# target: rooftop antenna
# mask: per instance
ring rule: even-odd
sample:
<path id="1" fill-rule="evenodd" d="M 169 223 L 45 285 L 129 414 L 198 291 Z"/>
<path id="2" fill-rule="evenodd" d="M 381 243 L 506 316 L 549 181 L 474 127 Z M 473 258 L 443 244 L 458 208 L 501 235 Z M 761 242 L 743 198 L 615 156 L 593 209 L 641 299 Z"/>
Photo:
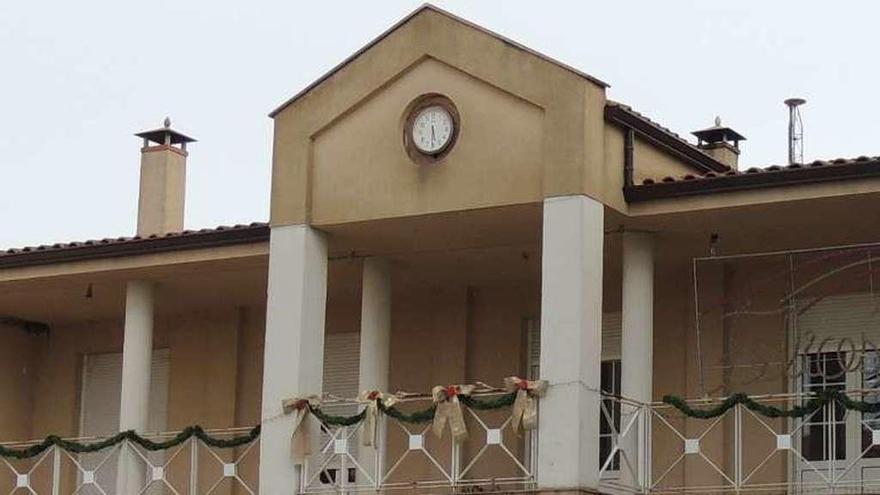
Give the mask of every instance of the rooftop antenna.
<path id="1" fill-rule="evenodd" d="M 803 153 L 803 125 L 799 108 L 807 101 L 801 98 L 790 98 L 783 101 L 789 109 L 788 146 L 788 161 L 789 165 L 803 163 L 804 158 Z"/>

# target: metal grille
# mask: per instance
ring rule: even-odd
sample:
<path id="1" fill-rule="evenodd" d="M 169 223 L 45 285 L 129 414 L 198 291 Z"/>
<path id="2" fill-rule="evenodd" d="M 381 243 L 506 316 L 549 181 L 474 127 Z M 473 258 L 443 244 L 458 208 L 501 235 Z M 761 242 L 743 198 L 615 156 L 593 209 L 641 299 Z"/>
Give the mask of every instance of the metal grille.
<path id="1" fill-rule="evenodd" d="M 215 449 L 194 437 L 175 448 L 169 449 L 159 456 L 127 441 L 84 458 L 54 446 L 35 458 L 24 460 L 0 459 L 0 493 L 41 495 L 106 494 L 120 493 L 116 480 L 119 469 L 130 469 L 134 477 L 132 493 L 141 494 L 205 495 L 234 492 L 254 495 L 259 492 L 257 487 L 259 458 L 258 440 L 234 449 Z M 250 427 L 224 430 L 213 430 L 208 433 L 214 437 L 230 437 L 246 434 Z M 178 433 L 170 432 L 149 437 L 154 441 L 165 441 Z M 4 443 L 6 447 L 23 448 L 38 442 Z M 92 443 L 102 438 L 75 439 Z"/>
<path id="2" fill-rule="evenodd" d="M 362 426 L 338 427 L 322 424 L 319 443 L 303 467 L 301 493 L 347 493 L 382 490 L 416 490 L 420 493 L 460 491 L 532 490 L 535 486 L 536 430 L 517 434 L 511 428 L 508 409 L 496 411 L 476 411 L 464 408 L 469 438 L 461 444 L 452 443 L 448 430 L 439 440 L 430 431 L 430 424 L 410 424 L 382 416 L 379 421 L 379 444 L 376 448 L 362 447 L 354 454 L 352 447 L 361 441 Z M 408 413 L 431 405 L 429 398 L 406 399 L 396 407 Z M 327 471 L 329 467 L 335 468 L 334 475 Z M 493 393 L 481 397 L 497 395 Z"/>
<path id="3" fill-rule="evenodd" d="M 857 493 L 876 492 L 880 487 L 880 428 L 874 416 L 847 410 L 841 403 L 833 402 L 803 418 L 768 418 L 740 404 L 714 419 L 689 419 L 673 407 L 660 403 L 643 404 L 616 396 L 605 395 L 601 403 L 602 413 L 610 416 L 615 405 L 623 412 L 619 428 L 612 423 L 612 454 L 620 454 L 620 475 L 612 479 L 603 479 L 603 490 L 612 493 L 723 493 L 759 492 L 814 493 Z M 804 403 L 810 396 L 806 394 L 779 394 L 756 397 L 757 402 L 781 408 L 790 408 Z M 847 390 L 851 398 L 871 400 L 877 390 Z M 694 407 L 713 407 L 723 399 L 691 401 Z M 600 471 L 605 475 L 612 467 L 612 457 L 607 457 Z M 818 436 L 823 439 L 819 451 L 812 445 L 809 436 Z"/>

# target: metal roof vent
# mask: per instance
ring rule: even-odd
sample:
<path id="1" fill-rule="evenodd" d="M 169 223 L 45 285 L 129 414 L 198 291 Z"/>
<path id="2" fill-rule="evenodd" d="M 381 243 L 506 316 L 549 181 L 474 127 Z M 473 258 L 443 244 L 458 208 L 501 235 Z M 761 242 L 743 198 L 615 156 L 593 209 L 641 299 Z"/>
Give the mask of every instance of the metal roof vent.
<path id="1" fill-rule="evenodd" d="M 789 109 L 788 144 L 788 164 L 800 164 L 804 162 L 803 145 L 803 125 L 800 113 L 799 107 L 807 102 L 802 98 L 790 98 L 783 101 Z"/>

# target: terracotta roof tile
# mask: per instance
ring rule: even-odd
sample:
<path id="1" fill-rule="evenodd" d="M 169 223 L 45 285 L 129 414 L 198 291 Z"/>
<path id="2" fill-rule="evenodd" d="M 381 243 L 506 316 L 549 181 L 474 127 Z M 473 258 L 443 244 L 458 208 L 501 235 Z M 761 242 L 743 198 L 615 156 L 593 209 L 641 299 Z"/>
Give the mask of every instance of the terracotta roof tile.
<path id="1" fill-rule="evenodd" d="M 752 167 L 742 171 L 731 170 L 721 174 L 711 172 L 700 175 L 688 174 L 678 178 L 666 176 L 659 180 L 651 178 L 643 179 L 642 184 L 625 187 L 626 200 L 632 202 L 645 200 L 729 191 L 810 183 L 825 181 L 857 179 L 880 176 L 880 157 L 860 156 L 856 158 L 839 158 L 831 160 L 817 160 L 807 164 L 773 165 L 764 168 Z"/>
<path id="2" fill-rule="evenodd" d="M 32 265 L 66 261 L 141 254 L 147 253 L 256 242 L 268 240 L 269 228 L 267 223 L 255 222 L 254 223 L 201 229 L 197 231 L 187 230 L 159 235 L 108 238 L 15 248 L 0 250 L 0 269 L 7 267 Z"/>

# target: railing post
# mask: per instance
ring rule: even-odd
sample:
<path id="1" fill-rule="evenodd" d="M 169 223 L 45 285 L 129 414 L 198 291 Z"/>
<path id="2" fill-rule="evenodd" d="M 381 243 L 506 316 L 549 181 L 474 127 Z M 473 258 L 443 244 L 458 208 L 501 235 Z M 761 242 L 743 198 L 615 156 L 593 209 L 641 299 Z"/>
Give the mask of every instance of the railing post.
<path id="1" fill-rule="evenodd" d="M 636 414 L 638 414 L 637 429 L 638 439 L 638 453 L 637 464 L 638 474 L 636 480 L 638 491 L 644 494 L 645 490 L 645 483 L 648 453 L 647 434 L 645 424 L 645 404 L 640 402 L 637 407 Z"/>
<path id="2" fill-rule="evenodd" d="M 835 475 L 835 470 L 837 458 L 837 450 L 838 446 L 836 441 L 837 437 L 835 429 L 836 429 L 836 401 L 831 400 L 826 406 L 826 412 L 827 416 L 826 425 L 829 442 L 828 443 L 831 447 L 828 464 L 829 468 L 829 479 L 831 483 L 832 493 L 836 487 L 837 481 Z"/>
<path id="3" fill-rule="evenodd" d="M 455 439 L 450 436 L 452 446 L 451 465 L 450 474 L 452 478 L 452 483 L 453 487 L 457 486 L 457 485 L 460 480 L 460 460 L 461 450 L 460 445 Z"/>
<path id="4" fill-rule="evenodd" d="M 828 486 L 833 489 L 834 485 L 833 472 L 833 460 L 836 454 L 833 442 L 835 436 L 832 422 L 833 414 L 833 407 L 831 401 L 822 407 L 823 428 L 822 428 L 824 439 L 825 450 L 824 455 L 827 459 L 826 463 Z"/>
<path id="5" fill-rule="evenodd" d="M 339 464 L 338 485 L 340 489 L 341 493 L 345 493 L 346 488 L 348 481 L 348 476 L 347 455 L 344 453 L 338 455 L 340 463 Z M 342 426 L 337 430 L 336 439 L 332 441 L 335 445 L 336 440 L 344 440 L 346 443 L 346 452 L 350 448 L 347 444 L 348 435 L 348 426 Z"/>
<path id="6" fill-rule="evenodd" d="M 191 461 L 190 478 L 190 494 L 198 494 L 198 471 L 199 467 L 198 462 L 198 456 L 199 440 L 195 437 L 190 437 L 191 447 L 191 456 L 190 463 Z"/>
<path id="7" fill-rule="evenodd" d="M 734 437 L 735 444 L 734 467 L 734 473 L 735 489 L 737 492 L 741 489 L 742 479 L 742 404 L 737 403 L 735 407 L 735 414 Z"/>
<path id="8" fill-rule="evenodd" d="M 652 424 L 653 414 L 653 410 L 650 403 L 645 403 L 643 407 L 646 438 L 645 461 L 645 473 L 643 485 L 643 493 L 649 493 L 653 484 L 653 459 L 652 455 L 653 451 L 653 429 Z"/>
<path id="9" fill-rule="evenodd" d="M 378 434 L 378 438 L 375 446 L 377 455 L 375 456 L 373 468 L 374 468 L 374 487 L 377 491 L 381 488 L 384 476 L 384 462 L 387 451 L 387 418 L 383 413 L 380 417 L 377 423 Z"/>
<path id="10" fill-rule="evenodd" d="M 60 495 L 60 485 L 61 457 L 61 452 L 59 447 L 56 444 L 53 448 L 53 456 L 52 479 L 52 495 Z"/>
<path id="11" fill-rule="evenodd" d="M 529 464 L 530 474 L 533 482 L 537 483 L 538 453 L 538 428 L 531 430 L 529 437 Z"/>

